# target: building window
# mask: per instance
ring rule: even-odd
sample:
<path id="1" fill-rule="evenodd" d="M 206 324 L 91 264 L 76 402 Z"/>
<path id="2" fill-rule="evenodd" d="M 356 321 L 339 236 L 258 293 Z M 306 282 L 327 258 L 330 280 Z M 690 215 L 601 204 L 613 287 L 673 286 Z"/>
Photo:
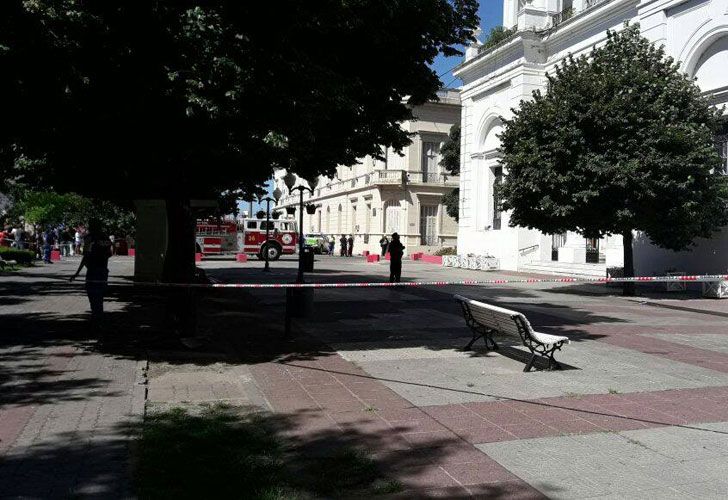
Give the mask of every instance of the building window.
<path id="1" fill-rule="evenodd" d="M 723 175 L 728 175 L 728 133 L 716 136 L 716 145 L 718 153 L 721 158 L 721 165 L 719 169 L 719 173 Z"/>
<path id="2" fill-rule="evenodd" d="M 422 149 L 421 168 L 422 172 L 422 182 L 437 182 L 437 178 L 439 174 L 440 148 L 440 142 L 422 142 Z"/>
<path id="3" fill-rule="evenodd" d="M 434 246 L 437 244 L 437 222 L 438 206 L 434 205 L 421 205 L 420 210 L 420 225 L 421 245 Z"/>
<path id="4" fill-rule="evenodd" d="M 385 227 L 385 233 L 390 235 L 395 232 L 400 232 L 401 208 L 398 201 L 389 201 L 385 203 L 384 211 L 385 219 L 384 229 Z"/>
<path id="5" fill-rule="evenodd" d="M 498 207 L 500 202 L 496 190 L 496 186 L 501 184 L 503 176 L 502 167 L 493 167 L 493 213 L 492 228 L 495 230 L 501 230 L 501 212 Z"/>

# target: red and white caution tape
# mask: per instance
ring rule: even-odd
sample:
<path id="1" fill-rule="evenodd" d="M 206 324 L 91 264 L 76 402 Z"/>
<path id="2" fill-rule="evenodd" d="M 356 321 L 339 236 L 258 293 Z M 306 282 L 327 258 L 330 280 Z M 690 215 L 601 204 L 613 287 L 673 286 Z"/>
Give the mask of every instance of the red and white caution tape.
<path id="1" fill-rule="evenodd" d="M 360 282 L 338 283 L 223 283 L 201 284 L 163 283 L 139 283 L 144 285 L 192 288 L 237 288 L 256 289 L 315 288 L 367 288 L 412 287 L 433 286 L 437 287 L 448 286 L 469 286 L 492 285 L 554 283 L 591 283 L 596 284 L 619 283 L 642 283 L 646 282 L 663 283 L 686 282 L 707 282 L 728 281 L 728 275 L 686 275 L 684 276 L 660 276 L 621 278 L 600 278 L 576 277 L 504 279 L 443 281 L 423 281 L 392 283 L 388 282 Z"/>

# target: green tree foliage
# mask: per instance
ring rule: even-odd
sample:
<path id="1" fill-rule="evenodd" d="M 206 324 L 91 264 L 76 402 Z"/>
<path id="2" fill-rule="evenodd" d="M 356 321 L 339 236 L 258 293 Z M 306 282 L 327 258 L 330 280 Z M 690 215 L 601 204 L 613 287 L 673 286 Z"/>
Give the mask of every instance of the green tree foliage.
<path id="1" fill-rule="evenodd" d="M 534 92 L 533 101 L 522 102 L 502 134 L 502 164 L 507 170 L 505 182 L 498 188 L 503 210 L 512 210 L 509 224 L 538 229 L 547 233 L 561 233 L 571 229 L 591 238 L 617 233 L 624 236 L 625 275 L 633 276 L 632 230 L 642 231 L 658 246 L 674 250 L 687 249 L 696 237 L 708 237 L 728 220 L 726 213 L 728 198 L 725 176 L 716 174 L 720 161 L 713 143 L 721 112 L 713 108 L 697 87 L 663 51 L 641 36 L 638 25 L 631 25 L 618 32 L 608 32 L 607 44 L 577 59 L 570 57 L 550 76 L 546 93 Z"/>
<path id="2" fill-rule="evenodd" d="M 496 46 L 516 33 L 517 28 L 506 28 L 502 26 L 497 26 L 492 28 L 482 46 L 482 51 Z"/>
<path id="3" fill-rule="evenodd" d="M 452 175 L 459 175 L 460 171 L 460 153 L 461 131 L 460 124 L 456 124 L 451 127 L 448 138 L 443 145 L 441 149 L 441 158 L 440 165 L 448 172 Z"/>
<path id="4" fill-rule="evenodd" d="M 442 201 L 445 206 L 447 214 L 451 217 L 457 222 L 459 219 L 459 188 L 454 188 L 452 191 L 442 197 Z"/>
<path id="5" fill-rule="evenodd" d="M 440 164 L 446 171 L 452 175 L 459 175 L 460 171 L 460 154 L 461 128 L 459 124 L 455 124 L 451 128 L 448 139 L 443 145 L 441 149 L 441 159 Z M 456 221 L 459 221 L 459 188 L 455 188 L 449 193 L 444 196 L 442 200 L 446 208 L 446 213 Z"/>
<path id="6" fill-rule="evenodd" d="M 0 177 L 59 192 L 73 192 L 106 199 L 166 198 L 170 244 L 166 259 L 184 264 L 186 275 L 192 271 L 192 230 L 189 199 L 217 197 L 221 192 L 257 192 L 276 167 L 286 167 L 305 178 L 320 174 L 331 175 L 338 164 L 352 164 L 367 154 L 379 156 L 383 145 L 400 152 L 411 140 L 398 124 L 412 118 L 412 107 L 434 98 L 441 82 L 429 66 L 440 52 L 447 56 L 460 54 L 458 47 L 469 41 L 477 24 L 477 0 L 285 0 L 281 2 L 166 0 L 111 0 L 96 2 L 76 0 L 7 0 L 0 8 L 0 93 L 4 118 L 0 123 Z"/>
<path id="7" fill-rule="evenodd" d="M 105 198 L 202 197 L 237 189 L 251 190 L 270 178 L 274 166 L 287 166 L 303 177 L 332 173 L 337 164 L 351 164 L 367 154 L 380 154 L 380 144 L 400 150 L 411 141 L 397 123 L 411 118 L 411 107 L 433 98 L 441 82 L 428 66 L 438 54 L 455 55 L 477 25 L 476 0 L 374 0 L 351 2 L 343 0 L 263 2 L 109 0 L 104 2 L 83 2 L 76 0 L 11 0 L 0 6 L 0 90 L 5 102 L 0 133 L 1 172 L 28 182 Z"/>
<path id="8" fill-rule="evenodd" d="M 106 200 L 93 200 L 74 193 L 59 194 L 54 192 L 23 191 L 18 200 L 11 210 L 11 218 L 22 218 L 25 222 L 42 227 L 64 225 L 75 227 L 81 225 L 87 225 L 92 218 L 99 220 L 106 231 L 117 236 L 131 236 L 135 234 L 136 219 L 134 213 L 131 209 Z"/>

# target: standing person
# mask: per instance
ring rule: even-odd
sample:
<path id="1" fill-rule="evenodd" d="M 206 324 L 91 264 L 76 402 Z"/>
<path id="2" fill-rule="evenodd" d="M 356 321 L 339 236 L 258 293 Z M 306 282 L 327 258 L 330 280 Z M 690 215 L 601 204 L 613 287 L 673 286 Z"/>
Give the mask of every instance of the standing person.
<path id="1" fill-rule="evenodd" d="M 395 282 L 399 283 L 401 278 L 402 260 L 404 250 L 404 246 L 401 244 L 398 233 L 392 233 L 392 240 L 387 247 L 390 254 L 390 282 Z"/>
<path id="2" fill-rule="evenodd" d="M 111 244 L 111 251 L 112 255 L 115 255 L 116 250 L 115 245 L 115 238 L 113 234 L 108 237 Z"/>
<path id="3" fill-rule="evenodd" d="M 346 236 L 342 234 L 340 240 L 339 239 L 340 245 L 340 256 L 346 256 L 347 254 L 347 241 Z"/>
<path id="4" fill-rule="evenodd" d="M 379 244 L 381 248 L 381 256 L 385 258 L 387 250 L 389 243 L 389 241 L 386 235 L 383 235 L 381 239 L 379 240 Z"/>
<path id="5" fill-rule="evenodd" d="M 335 237 L 336 236 L 332 235 L 328 243 L 329 251 L 329 255 L 334 255 L 335 241 Z"/>
<path id="6" fill-rule="evenodd" d="M 56 241 L 56 234 L 55 230 L 48 226 L 48 229 L 44 232 L 42 236 L 43 250 L 43 261 L 48 264 L 52 264 L 51 257 L 51 252 Z"/>
<path id="7" fill-rule="evenodd" d="M 16 247 L 21 250 L 24 250 L 26 245 L 25 242 L 26 237 L 26 233 L 21 224 L 15 230 L 15 235 Z"/>
<path id="8" fill-rule="evenodd" d="M 80 227 L 77 227 L 75 232 L 74 235 L 74 254 L 78 255 L 79 254 L 81 253 L 82 237 L 82 235 Z"/>
<path id="9" fill-rule="evenodd" d="M 352 258 L 354 241 L 353 235 L 349 235 L 348 239 L 347 240 L 347 256 Z"/>
<path id="10" fill-rule="evenodd" d="M 108 280 L 108 261 L 111 256 L 111 243 L 108 237 L 104 233 L 98 220 L 92 220 L 89 224 L 89 229 L 85 239 L 85 246 L 82 259 L 76 272 L 70 279 L 72 281 L 78 276 L 85 265 L 86 269 L 86 290 L 91 310 L 91 319 L 93 328 L 100 328 L 103 314 L 103 302 Z"/>
<path id="11" fill-rule="evenodd" d="M 44 250 L 44 238 L 43 233 L 41 227 L 37 226 L 35 229 L 35 236 L 34 234 L 36 249 L 36 255 L 38 259 L 42 259 Z"/>

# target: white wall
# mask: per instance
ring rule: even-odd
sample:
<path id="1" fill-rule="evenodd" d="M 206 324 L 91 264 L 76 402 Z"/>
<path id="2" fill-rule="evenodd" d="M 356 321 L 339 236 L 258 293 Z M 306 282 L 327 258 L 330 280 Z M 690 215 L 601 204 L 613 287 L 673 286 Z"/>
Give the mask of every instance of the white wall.
<path id="1" fill-rule="evenodd" d="M 728 0 L 614 0 L 586 11 L 542 39 L 528 32 L 522 33 L 523 41 L 507 43 L 484 57 L 476 56 L 455 73 L 465 81 L 461 93 L 463 104 L 461 158 L 461 210 L 458 237 L 458 253 L 492 254 L 500 258 L 504 269 L 517 269 L 518 250 L 536 242 L 541 244 L 540 258 L 550 258 L 550 238 L 538 232 L 507 227 L 507 216 L 503 217 L 503 229 L 497 231 L 485 229 L 492 217 L 492 189 L 488 174 L 495 161 L 486 154 L 497 146 L 496 134 L 487 134 L 497 116 L 510 116 L 510 109 L 518 106 L 520 99 L 529 99 L 534 89 L 545 88 L 544 72 L 549 72 L 569 54 L 579 55 L 606 41 L 606 29 L 620 29 L 626 20 L 640 23 L 642 34 L 656 43 L 665 45 L 667 54 L 682 62 L 685 70 L 706 90 L 720 92 L 714 102 L 728 102 Z M 680 267 L 687 272 L 725 272 L 727 266 L 728 228 L 709 240 L 699 240 L 694 251 L 676 253 L 657 248 L 642 239 L 635 243 L 635 263 L 639 272 L 660 272 L 671 267 Z M 605 241 L 608 252 L 608 265 L 618 264 L 621 244 L 619 236 Z M 517 1 L 504 0 L 504 25 L 515 24 Z M 533 1 L 533 7 L 555 8 L 550 3 Z M 584 2 L 573 2 L 577 11 Z"/>

